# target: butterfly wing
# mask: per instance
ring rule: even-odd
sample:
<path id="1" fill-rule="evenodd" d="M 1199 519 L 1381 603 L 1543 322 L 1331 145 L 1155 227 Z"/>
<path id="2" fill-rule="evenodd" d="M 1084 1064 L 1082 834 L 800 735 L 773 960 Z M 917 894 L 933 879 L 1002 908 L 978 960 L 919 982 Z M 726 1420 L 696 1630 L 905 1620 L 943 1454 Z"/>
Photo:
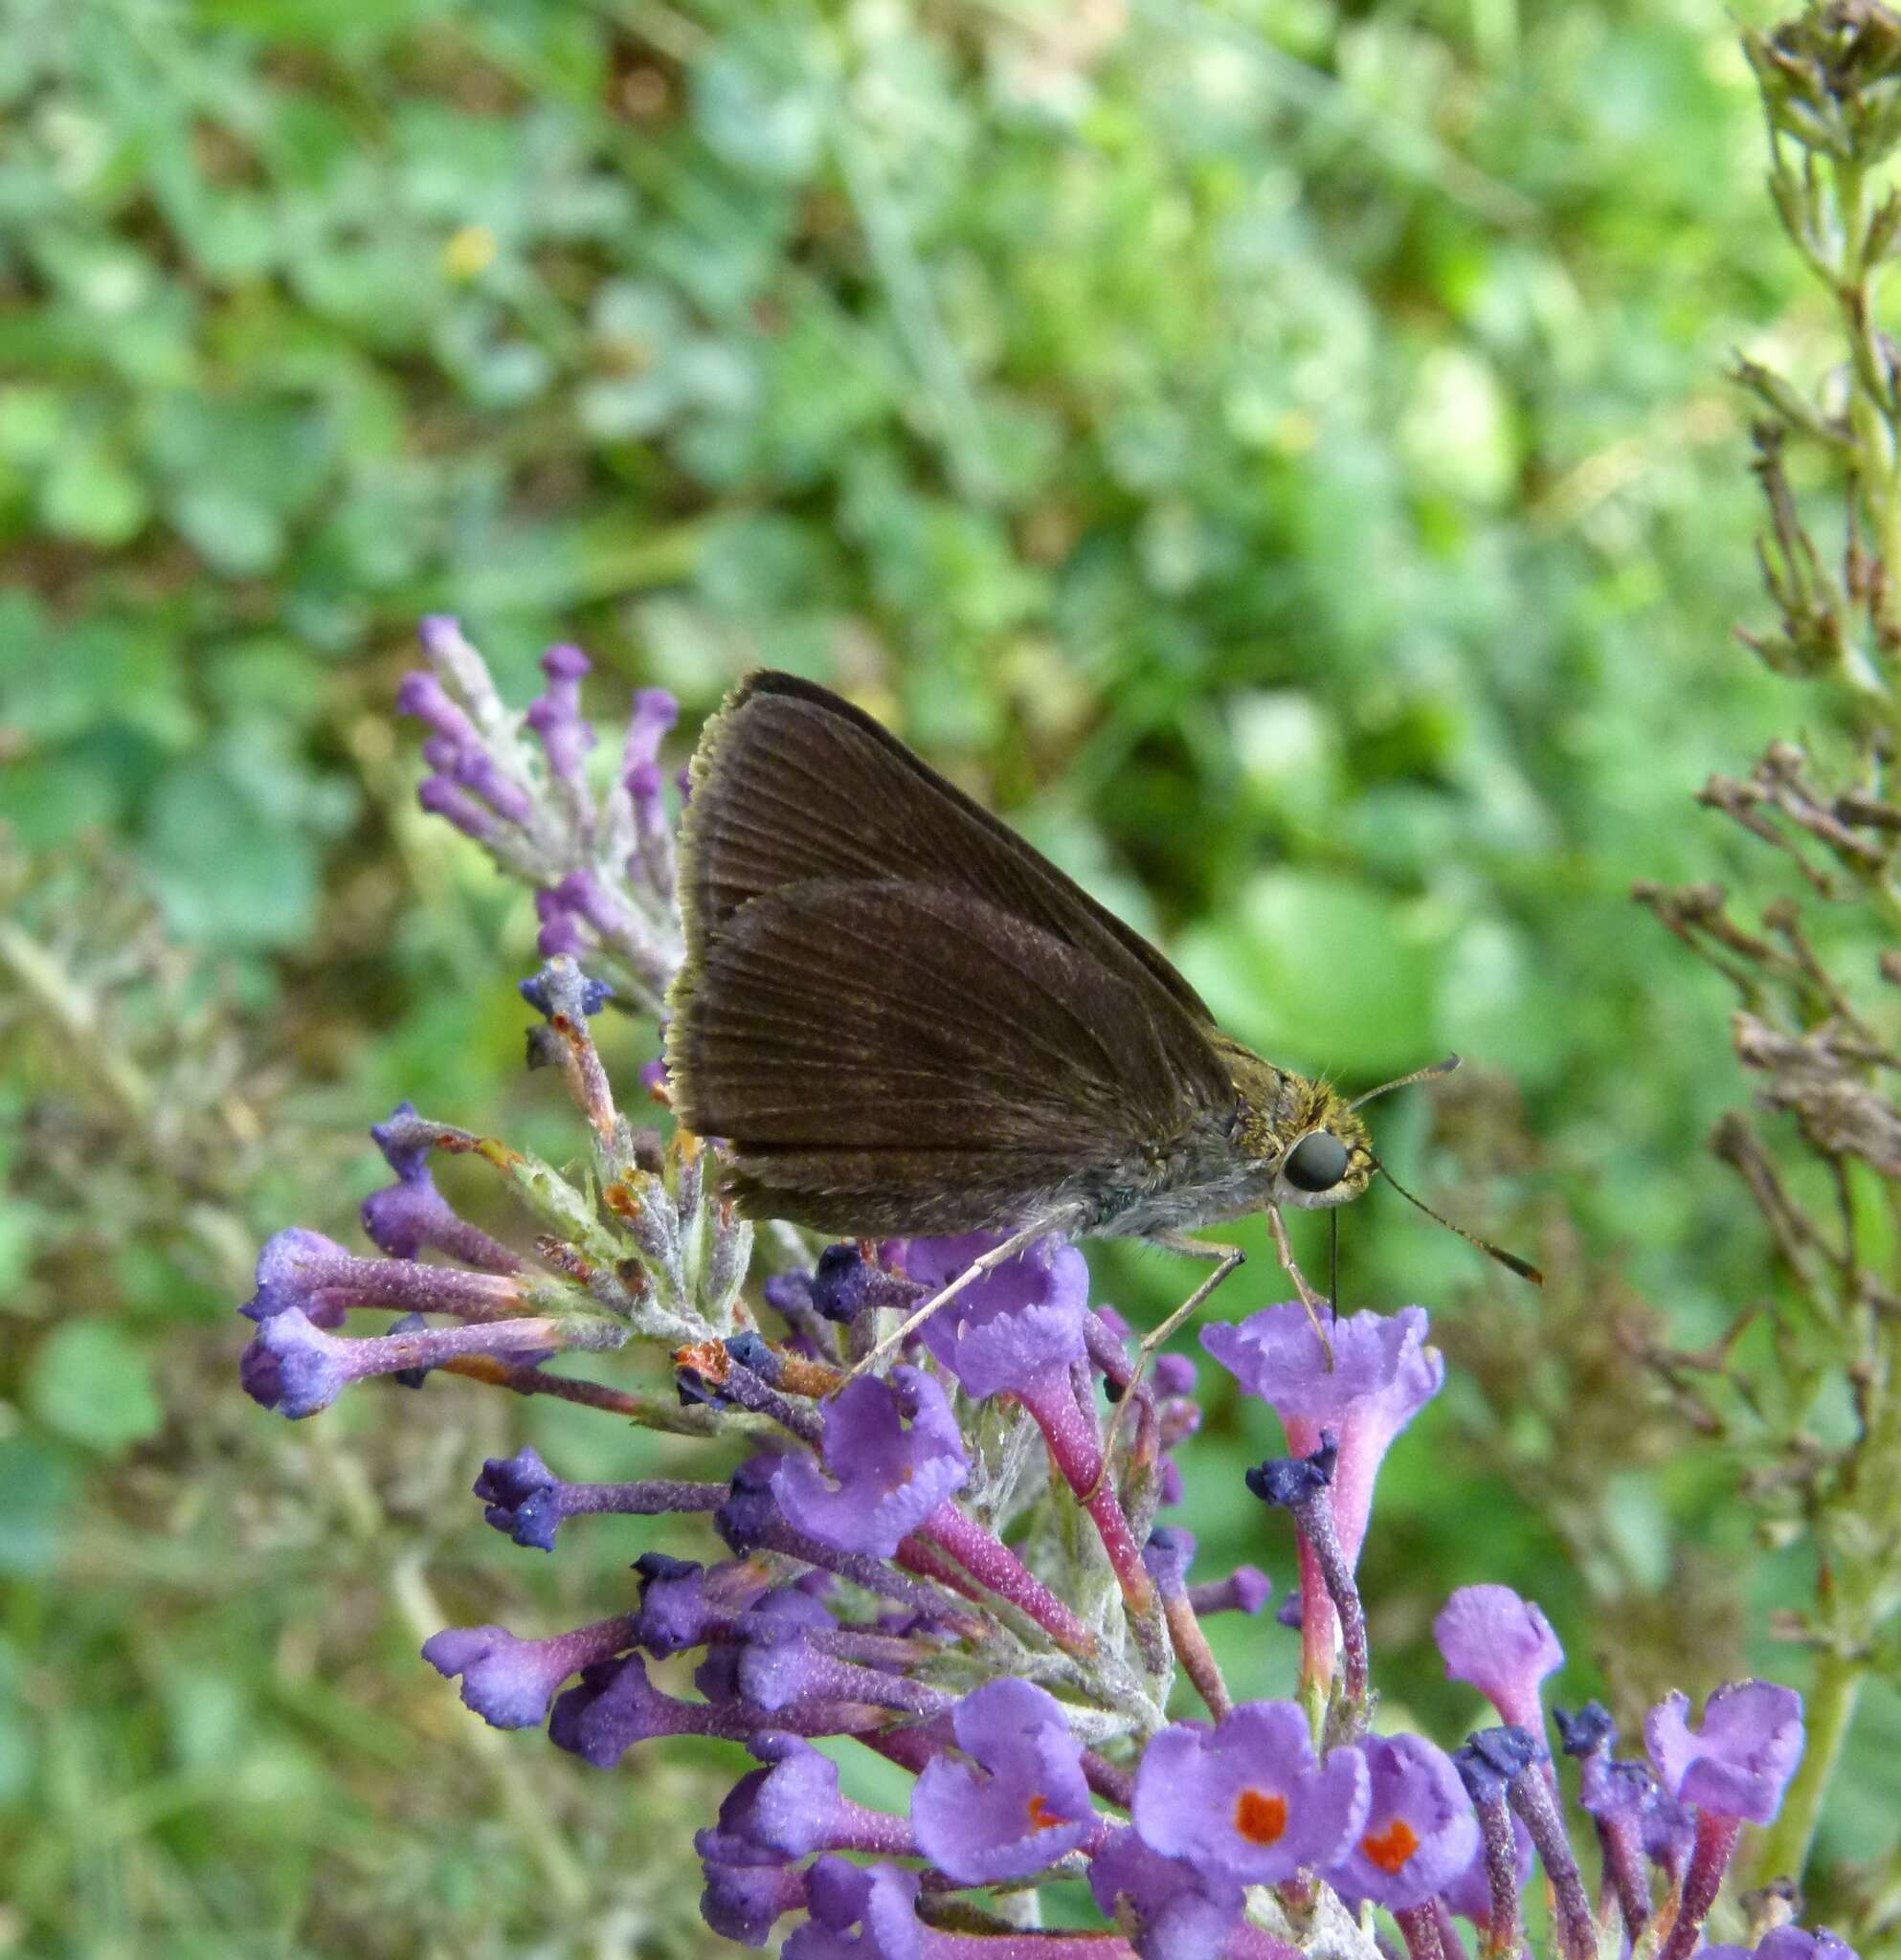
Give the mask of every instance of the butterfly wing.
<path id="1" fill-rule="evenodd" d="M 1032 850 L 848 705 L 811 684 L 770 674 L 748 680 L 702 741 L 682 835 L 682 886 L 688 956 L 673 993 L 667 1053 L 679 1114 L 692 1130 L 727 1139 L 736 1164 L 732 1189 L 749 1212 L 859 1233 L 952 1232 L 1028 1222 L 1062 1194 L 1098 1198 L 1152 1174 L 1186 1129 L 1233 1111 L 1234 1086 L 1209 1042 L 1198 1002 L 1170 968 Z"/>
<path id="2" fill-rule="evenodd" d="M 749 899 L 816 877 L 910 878 L 976 897 L 1161 990 L 1194 1021 L 1213 1026 L 1207 1006 L 1168 961 L 1006 826 L 930 768 L 868 715 L 827 689 L 791 675 L 763 669 L 746 677 L 708 726 L 693 762 L 693 794 L 684 822 L 682 899 L 690 952 L 698 932 L 710 932 Z"/>

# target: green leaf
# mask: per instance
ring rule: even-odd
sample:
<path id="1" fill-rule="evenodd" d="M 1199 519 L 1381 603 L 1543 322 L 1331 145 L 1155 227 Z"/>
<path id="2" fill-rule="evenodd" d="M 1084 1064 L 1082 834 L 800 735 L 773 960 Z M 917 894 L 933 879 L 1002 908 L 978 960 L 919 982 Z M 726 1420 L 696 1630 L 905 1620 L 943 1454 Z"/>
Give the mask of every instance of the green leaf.
<path id="1" fill-rule="evenodd" d="M 144 1352 L 126 1333 L 102 1321 L 79 1320 L 58 1326 L 39 1344 L 29 1366 L 26 1382 L 26 1405 L 48 1428 L 68 1440 L 106 1456 L 119 1456 L 133 1444 L 156 1435 L 165 1421 Z"/>
<path id="2" fill-rule="evenodd" d="M 156 896 L 171 929 L 186 940 L 225 946 L 261 947 L 290 945 L 307 933 L 317 896 L 318 871 L 315 850 L 302 829 L 270 819 L 223 769 L 211 763 L 195 763 L 168 773 L 153 800 L 145 833 L 145 858 Z"/>
<path id="3" fill-rule="evenodd" d="M 1247 887 L 1232 918 L 1199 926 L 1184 937 L 1177 949 L 1182 969 L 1206 997 L 1218 1019 L 1271 1058 L 1331 1074 L 1397 1071 L 1430 1058 L 1435 1048 L 1440 947 L 1398 902 L 1346 877 L 1281 869 L 1262 875 Z"/>
<path id="4" fill-rule="evenodd" d="M 52 1569 L 61 1549 L 61 1531 L 79 1481 L 72 1462 L 46 1444 L 29 1436 L 0 1437 L 0 1489 L 7 1497 L 0 1508 L 0 1573 L 14 1578 L 34 1577 Z"/>

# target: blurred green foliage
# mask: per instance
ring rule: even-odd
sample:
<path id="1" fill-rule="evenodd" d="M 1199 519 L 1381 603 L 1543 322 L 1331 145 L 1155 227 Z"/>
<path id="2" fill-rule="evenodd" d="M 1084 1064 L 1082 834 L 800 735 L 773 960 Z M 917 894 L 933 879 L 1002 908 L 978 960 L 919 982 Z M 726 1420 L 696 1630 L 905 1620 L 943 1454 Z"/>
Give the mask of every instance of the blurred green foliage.
<path id="1" fill-rule="evenodd" d="M 1700 1141 L 1734 1091 L 1720 991 L 1627 902 L 1630 881 L 1720 876 L 1739 855 L 1689 794 L 1777 731 L 1781 694 L 1725 645 L 1733 620 L 1757 615 L 1742 409 L 1719 378 L 1733 343 L 1810 362 L 1823 329 L 1766 211 L 1756 102 L 1730 15 L 1712 0 L 1063 0 L 835 6 L 533 0 L 8 0 L 0 43 L 0 813 L 13 839 L 0 883 L 0 1949 L 41 1954 L 699 1952 L 685 1841 L 721 1771 L 688 1751 L 615 1781 L 474 1724 L 412 1657 L 433 1615 L 551 1628 L 606 1611 L 636 1543 L 603 1530 L 541 1569 L 481 1528 L 463 1489 L 482 1453 L 532 1438 L 574 1475 L 681 1461 L 678 1449 L 436 1383 L 391 1424 L 371 1396 L 290 1433 L 237 1395 L 235 1302 L 258 1238 L 292 1219 L 343 1235 L 374 1175 L 360 1131 L 402 1094 L 447 1120 L 560 1144 L 560 1112 L 517 1068 L 528 905 L 412 807 L 413 760 L 388 711 L 416 613 L 456 611 L 523 699 L 541 644 L 585 643 L 610 717 L 636 681 L 673 687 L 695 714 L 762 658 L 847 686 L 1173 950 L 1237 1034 L 1355 1084 L 1461 1048 L 1476 1064 L 1465 1086 L 1382 1111 L 1382 1147 L 1434 1194 L 1552 1266 L 1542 1304 L 1387 1198 L 1348 1220 L 1350 1291 L 1435 1306 L 1455 1387 L 1391 1462 L 1367 1563 L 1387 1692 L 1450 1726 L 1470 1714 L 1425 1644 L 1430 1611 L 1453 1584 L 1503 1578 L 1544 1601 L 1573 1649 L 1565 1699 L 1800 1665 L 1761 1633 L 1807 1570 L 1752 1547 L 1727 1459 L 1693 1447 L 1631 1357 L 1630 1317 L 1699 1347 L 1769 1283 L 1761 1236 Z M 1893 1849 L 1879 1792 L 1901 1708 L 1869 1701 L 1820 1842 L 1822 1917 L 1888 1895 L 1852 1866 Z M 1188 1464 L 1206 1558 L 1288 1565 L 1237 1474 L 1269 1440 L 1220 1400 Z M 1179 1295 L 1175 1261 L 1103 1258 L 1105 1290 L 1147 1317 Z M 1242 1691 L 1279 1680 L 1282 1634 L 1217 1624 Z"/>

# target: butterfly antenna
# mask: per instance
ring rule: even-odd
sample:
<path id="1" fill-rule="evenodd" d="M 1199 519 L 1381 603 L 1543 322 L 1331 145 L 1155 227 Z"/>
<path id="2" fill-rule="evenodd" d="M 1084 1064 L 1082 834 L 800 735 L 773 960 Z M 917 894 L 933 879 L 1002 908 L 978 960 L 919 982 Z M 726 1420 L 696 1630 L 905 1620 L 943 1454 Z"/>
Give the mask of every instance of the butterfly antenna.
<path id="1" fill-rule="evenodd" d="M 1349 1110 L 1356 1110 L 1368 1102 L 1390 1092 L 1427 1080 L 1450 1074 L 1462 1065 L 1462 1057 L 1454 1052 L 1438 1062 L 1416 1070 L 1380 1085 L 1354 1098 L 1348 1105 Z"/>
<path id="2" fill-rule="evenodd" d="M 1433 1220 L 1467 1241 L 1516 1275 L 1537 1285 L 1543 1286 L 1544 1277 L 1540 1269 L 1443 1215 L 1399 1184 L 1380 1160 L 1374 1157 L 1374 1167 L 1399 1194 Z"/>

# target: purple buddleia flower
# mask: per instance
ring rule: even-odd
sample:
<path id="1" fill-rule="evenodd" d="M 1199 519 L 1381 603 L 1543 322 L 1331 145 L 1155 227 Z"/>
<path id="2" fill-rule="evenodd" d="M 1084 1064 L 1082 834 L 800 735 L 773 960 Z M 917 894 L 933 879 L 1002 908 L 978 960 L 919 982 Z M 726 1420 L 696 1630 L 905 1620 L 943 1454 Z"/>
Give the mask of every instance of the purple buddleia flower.
<path id="1" fill-rule="evenodd" d="M 1198 1617 L 1228 1611 L 1252 1615 L 1261 1612 L 1272 1595 L 1273 1580 L 1257 1567 L 1246 1565 L 1236 1569 L 1224 1579 L 1192 1586 L 1187 1590 L 1190 1602 Z"/>
<path id="2" fill-rule="evenodd" d="M 558 1500 L 559 1481 L 532 1447 L 525 1446 L 514 1458 L 486 1459 L 472 1493 L 484 1503 L 484 1521 L 522 1547 L 551 1552 L 563 1515 Z"/>
<path id="3" fill-rule="evenodd" d="M 1454 1764 L 1445 1752 L 1418 1735 L 1370 1736 L 1362 1746 L 1370 1781 L 1369 1800 L 1349 1850 L 1326 1872 L 1331 1883 L 1352 1904 L 1369 1900 L 1393 1911 L 1422 1905 L 1463 1873 L 1480 1849 L 1480 1834 L 1472 1804 Z"/>
<path id="4" fill-rule="evenodd" d="M 919 1883 L 917 1874 L 887 1864 L 860 1867 L 829 1855 L 816 1860 L 806 1875 L 810 1923 L 794 1930 L 785 1943 L 782 1960 L 922 1960 L 926 1950 L 925 1932 L 913 1909 Z"/>
<path id="5" fill-rule="evenodd" d="M 1804 1739 L 1800 1697 L 1789 1688 L 1760 1681 L 1746 1681 L 1716 1689 L 1707 1700 L 1700 1730 L 1689 1726 L 1689 1697 L 1675 1692 L 1651 1708 L 1644 1722 L 1645 1742 L 1663 1786 L 1673 1796 L 1702 1812 L 1765 1824 L 1773 1819 L 1801 1754 Z"/>
<path id="6" fill-rule="evenodd" d="M 891 1557 L 905 1538 L 951 1499 L 968 1479 L 969 1465 L 956 1420 L 938 1383 L 919 1370 L 900 1365 L 884 1379 L 867 1376 L 851 1382 L 824 1406 L 823 1474 L 808 1456 L 787 1457 L 772 1475 L 772 1489 L 787 1521 L 809 1537 L 842 1549 Z"/>
<path id="7" fill-rule="evenodd" d="M 1424 1308 L 1409 1305 L 1389 1316 L 1367 1311 L 1338 1318 L 1330 1329 L 1331 1356 L 1301 1303 L 1293 1303 L 1264 1308 L 1239 1324 L 1211 1325 L 1202 1332 L 1203 1345 L 1238 1380 L 1242 1389 L 1267 1402 L 1280 1417 L 1293 1455 L 1308 1456 L 1319 1447 L 1323 1429 L 1336 1436 L 1339 1453 L 1331 1501 L 1342 1545 L 1350 1561 L 1355 1560 L 1364 1538 L 1377 1468 L 1388 1447 L 1444 1382 L 1443 1358 L 1424 1345 L 1429 1323 Z"/>
<path id="8" fill-rule="evenodd" d="M 570 1677 L 633 1646 L 635 1637 L 632 1619 L 622 1616 L 548 1639 L 523 1640 L 497 1625 L 446 1629 L 430 1637 L 421 1650 L 422 1658 L 446 1678 L 462 1677 L 462 1702 L 492 1726 L 509 1729 L 539 1726 L 547 1717 L 555 1691 Z"/>
<path id="9" fill-rule="evenodd" d="M 518 1274 L 525 1263 L 517 1254 L 458 1215 L 436 1188 L 429 1165 L 429 1152 L 441 1129 L 421 1120 L 411 1102 L 398 1103 L 389 1120 L 369 1130 L 398 1181 L 364 1199 L 360 1220 L 369 1238 L 393 1258 L 414 1260 L 426 1247 L 438 1249 L 471 1266 L 492 1274 Z"/>
<path id="10" fill-rule="evenodd" d="M 974 1769 L 939 1755 L 925 1768 L 913 1793 L 911 1817 L 920 1852 L 959 1882 L 974 1884 L 1021 1878 L 1041 1870 L 1089 1838 L 1097 1825 L 1082 1763 L 1083 1752 L 1053 1696 L 1025 1681 L 1005 1678 L 976 1689 L 957 1705 L 952 1720 L 957 1746 L 976 1765 Z"/>
<path id="11" fill-rule="evenodd" d="M 710 1570 L 699 1564 L 650 1550 L 636 1560 L 634 1569 L 640 1580 L 639 1607 L 634 1617 L 638 1646 L 658 1659 L 704 1644 L 712 1628 L 727 1621 L 765 1590 L 756 1569 L 740 1562 L 726 1562 Z"/>
<path id="12" fill-rule="evenodd" d="M 1733 1945 L 1707 1945 L 1698 1950 L 1697 1960 L 1857 1960 L 1856 1951 L 1838 1936 L 1823 1927 L 1811 1932 L 1787 1924 L 1766 1933 L 1754 1949 Z"/>
<path id="13" fill-rule="evenodd" d="M 547 682 L 542 694 L 520 716 L 505 709 L 483 662 L 452 619 L 439 616 L 423 621 L 419 631 L 430 670 L 410 674 L 399 690 L 397 707 L 420 720 L 428 732 L 422 754 L 431 772 L 417 789 L 420 804 L 482 843 L 506 873 L 535 886 L 542 955 L 612 960 L 643 1006 L 658 1012 L 683 952 L 676 905 L 673 827 L 660 791 L 660 742 L 679 715 L 672 698 L 653 689 L 639 694 L 613 785 L 598 808 L 587 783 L 586 757 L 596 737 L 580 710 L 579 686 L 589 663 L 573 646 L 551 646 L 542 657 Z"/>
<path id="14" fill-rule="evenodd" d="M 1564 1652 L 1542 1611 L 1503 1585 L 1478 1585 L 1454 1591 L 1433 1623 L 1433 1632 L 1449 1678 L 1475 1685 L 1492 1703 L 1504 1722 L 1540 1736 L 1545 1731 L 1540 1682 L 1563 1663 Z"/>
<path id="15" fill-rule="evenodd" d="M 1133 1827 L 1115 1830 L 1090 1860 L 1089 1884 L 1098 1909 L 1129 1937 L 1142 1960 L 1206 1960 L 1221 1951 L 1228 1935 L 1241 1920 L 1244 1890 L 1240 1882 L 1206 1875 L 1185 1860 L 1165 1857 L 1149 1846 Z"/>
<path id="16" fill-rule="evenodd" d="M 328 1330 L 342 1325 L 348 1308 L 363 1306 L 451 1315 L 466 1320 L 497 1320 L 522 1311 L 526 1300 L 522 1281 L 507 1272 L 473 1272 L 418 1262 L 412 1258 L 362 1258 L 322 1234 L 291 1227 L 273 1236 L 260 1251 L 256 1269 L 256 1291 L 239 1311 L 261 1324 L 289 1310 L 299 1311 L 312 1325 Z"/>
<path id="17" fill-rule="evenodd" d="M 937 1360 L 973 1397 L 981 1400 L 1001 1392 L 1032 1393 L 1055 1372 L 1066 1377 L 1070 1365 L 1085 1358 L 1084 1320 L 1088 1311 L 1088 1270 L 1081 1252 L 1055 1235 L 1038 1240 L 1014 1258 L 983 1275 L 924 1326 L 920 1337 Z M 937 1292 L 1000 1241 L 995 1234 L 910 1240 L 896 1247 L 897 1260 L 907 1278 L 930 1293 Z"/>
<path id="18" fill-rule="evenodd" d="M 548 683 L 542 694 L 528 705 L 524 721 L 539 736 L 554 777 L 574 785 L 581 781 L 586 756 L 593 746 L 597 736 L 580 710 L 580 680 L 590 672 L 591 664 L 581 650 L 570 645 L 553 645 L 543 654 L 541 663 Z"/>
<path id="19" fill-rule="evenodd" d="M 766 1767 L 745 1775 L 722 1804 L 716 1828 L 699 1833 L 695 1845 L 706 1862 L 761 1863 L 841 1849 L 896 1857 L 913 1854 L 912 1831 L 906 1820 L 858 1804 L 840 1794 L 838 1766 L 816 1748 L 794 1737 L 768 1734 L 749 1745 Z"/>
<path id="20" fill-rule="evenodd" d="M 727 1865 L 708 1860 L 704 1865 L 704 1887 L 700 1902 L 701 1913 L 710 1930 L 717 1936 L 750 1949 L 765 1947 L 779 1918 L 806 1904 L 805 1875 L 782 1865 Z"/>
<path id="21" fill-rule="evenodd" d="M 521 1364 L 543 1359 L 561 1346 L 616 1346 L 625 1333 L 602 1324 L 598 1331 L 574 1324 L 543 1318 L 501 1321 L 439 1329 L 421 1329 L 359 1340 L 342 1340 L 316 1327 L 302 1312 L 292 1308 L 264 1319 L 241 1367 L 241 1379 L 254 1399 L 294 1420 L 309 1416 L 328 1406 L 347 1384 L 360 1378 L 431 1367 L 464 1354 L 482 1354 Z"/>
<path id="22" fill-rule="evenodd" d="M 1132 1819 L 1145 1843 L 1163 1856 L 1186 1860 L 1208 1879 L 1243 1883 L 1275 1883 L 1305 1868 L 1327 1869 L 1339 1860 L 1358 1831 L 1368 1801 L 1367 1768 L 1358 1749 L 1340 1748 L 1317 1764 L 1305 1713 L 1290 1702 L 1252 1702 L 1238 1706 L 1211 1731 L 1199 1725 L 1176 1724 L 1152 1738 L 1137 1770 Z"/>

